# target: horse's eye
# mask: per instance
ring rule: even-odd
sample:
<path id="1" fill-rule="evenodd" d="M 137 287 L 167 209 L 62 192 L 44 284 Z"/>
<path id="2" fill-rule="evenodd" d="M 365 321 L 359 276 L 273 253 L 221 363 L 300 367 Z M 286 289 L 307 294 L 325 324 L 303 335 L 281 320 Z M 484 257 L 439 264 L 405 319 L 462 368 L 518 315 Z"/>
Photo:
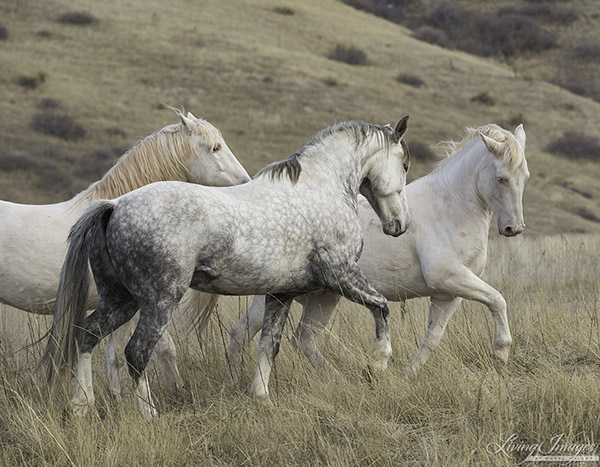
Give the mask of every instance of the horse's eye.
<path id="1" fill-rule="evenodd" d="M 406 173 L 409 171 L 409 166 L 408 164 L 404 164 L 404 169 Z"/>
<path id="2" fill-rule="evenodd" d="M 221 150 L 221 145 L 222 144 L 218 143 L 212 148 L 212 152 L 215 153 Z"/>
<path id="3" fill-rule="evenodd" d="M 506 184 L 507 183 L 507 179 L 503 177 L 498 177 L 498 183 L 502 184 Z"/>

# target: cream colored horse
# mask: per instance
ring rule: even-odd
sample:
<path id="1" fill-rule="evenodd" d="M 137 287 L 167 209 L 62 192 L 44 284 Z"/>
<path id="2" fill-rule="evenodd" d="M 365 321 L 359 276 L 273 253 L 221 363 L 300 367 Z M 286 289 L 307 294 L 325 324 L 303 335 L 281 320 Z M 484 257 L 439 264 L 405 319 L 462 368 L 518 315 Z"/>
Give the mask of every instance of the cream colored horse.
<path id="1" fill-rule="evenodd" d="M 249 181 L 249 176 L 227 146 L 219 130 L 205 120 L 196 118 L 190 112 L 186 116 L 176 110 L 181 123 L 167 126 L 145 138 L 121 157 L 101 179 L 70 200 L 56 204 L 42 205 L 29 205 L 0 201 L 0 302 L 25 311 L 40 314 L 51 314 L 55 302 L 61 268 L 66 252 L 66 240 L 70 228 L 92 202 L 99 199 L 111 199 L 150 183 L 159 181 L 176 180 L 215 186 L 235 185 Z M 111 346 L 109 352 L 109 374 L 114 386 L 110 386 L 114 393 L 119 394 L 118 378 L 114 380 L 119 360 Z M 160 343 L 158 354 L 174 361 L 174 345 L 168 334 Z M 175 385 L 180 385 L 181 381 L 175 365 L 166 363 L 167 379 Z M 89 308 L 94 308 L 98 302 L 96 291 L 92 286 L 89 296 Z"/>
<path id="2" fill-rule="evenodd" d="M 358 205 L 364 236 L 364 248 L 359 263 L 370 283 L 390 301 L 399 301 L 419 297 L 431 297 L 428 327 L 424 340 L 410 366 L 406 368 L 407 374 L 416 371 L 425 363 L 431 352 L 440 343 L 448 322 L 464 298 L 481 302 L 489 307 L 494 323 L 493 353 L 499 365 L 503 366 L 508 361 L 511 339 L 507 316 L 507 305 L 501 293 L 480 279 L 487 261 L 487 242 L 492 215 L 496 215 L 499 234 L 510 237 L 521 233 L 525 227 L 522 204 L 523 191 L 530 175 L 524 153 L 526 136 L 522 126 L 517 127 L 514 134 L 495 125 L 488 125 L 475 129 L 467 129 L 465 137 L 458 143 L 448 142 L 449 156 L 429 174 L 409 184 L 406 189 L 413 224 L 400 238 L 391 238 L 381 234 L 378 221 L 364 199 Z M 303 313 L 294 338 L 296 345 L 315 367 L 324 367 L 336 372 L 317 348 L 316 339 L 331 317 L 340 296 L 320 291 L 298 298 L 303 305 Z M 232 327 L 229 354 L 231 376 L 234 381 L 238 378 L 243 346 L 261 329 L 265 296 L 257 296 L 244 316 Z M 372 364 L 375 368 L 384 369 L 391 354 L 390 346 L 386 354 Z"/>

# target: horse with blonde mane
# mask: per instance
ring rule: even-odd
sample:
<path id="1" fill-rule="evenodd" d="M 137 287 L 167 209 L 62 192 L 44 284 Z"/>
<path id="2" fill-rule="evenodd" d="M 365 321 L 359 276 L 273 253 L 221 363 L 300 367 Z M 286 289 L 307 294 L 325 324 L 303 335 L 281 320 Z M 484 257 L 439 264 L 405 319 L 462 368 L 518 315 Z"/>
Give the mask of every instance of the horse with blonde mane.
<path id="1" fill-rule="evenodd" d="M 154 182 L 173 180 L 216 186 L 235 185 L 249 181 L 249 176 L 227 146 L 219 130 L 205 120 L 173 109 L 180 119 L 180 123 L 166 126 L 145 138 L 124 154 L 102 178 L 68 201 L 45 205 L 29 205 L 0 201 L 0 302 L 31 313 L 42 314 L 52 314 L 55 303 L 61 268 L 66 252 L 66 242 L 70 227 L 93 202 L 100 199 L 113 199 L 137 188 Z M 167 334 L 158 346 L 174 361 L 174 348 L 172 340 Z M 181 379 L 175 365 L 167 364 L 164 370 L 171 371 L 168 378 L 176 385 L 180 385 Z M 95 288 L 91 287 L 89 291 L 89 307 L 94 308 L 99 301 Z M 115 375 L 116 355 L 109 350 L 109 375 Z M 119 393 L 121 388 L 110 386 L 114 393 Z"/>
<path id="2" fill-rule="evenodd" d="M 487 304 L 494 322 L 493 355 L 499 368 L 505 365 L 509 356 L 511 337 L 507 316 L 507 304 L 502 294 L 481 279 L 487 260 L 487 244 L 492 215 L 496 215 L 499 234 L 510 238 L 524 231 L 522 199 L 525 185 L 530 176 L 525 155 L 526 134 L 521 124 L 512 133 L 492 124 L 476 128 L 468 128 L 462 141 L 446 143 L 448 157 L 440 162 L 431 173 L 409 184 L 406 189 L 412 220 L 411 228 L 401 237 L 392 239 L 381 234 L 376 227 L 376 220 L 364 199 L 359 201 L 359 213 L 364 235 L 364 250 L 359 262 L 369 282 L 390 301 L 402 301 L 418 297 L 431 297 L 427 332 L 417 354 L 405 371 L 409 375 L 422 367 L 433 350 L 439 345 L 449 320 L 464 298 Z M 295 299 L 303 305 L 303 314 L 292 341 L 314 366 L 338 373 L 321 353 L 316 345 L 318 335 L 328 323 L 340 297 L 328 292 L 316 292 Z M 230 376 L 234 382 L 239 378 L 243 347 L 261 329 L 265 297 L 256 295 L 247 313 L 232 327 L 229 351 Z M 375 369 L 385 369 L 392 350 L 390 346 L 372 365 Z"/>

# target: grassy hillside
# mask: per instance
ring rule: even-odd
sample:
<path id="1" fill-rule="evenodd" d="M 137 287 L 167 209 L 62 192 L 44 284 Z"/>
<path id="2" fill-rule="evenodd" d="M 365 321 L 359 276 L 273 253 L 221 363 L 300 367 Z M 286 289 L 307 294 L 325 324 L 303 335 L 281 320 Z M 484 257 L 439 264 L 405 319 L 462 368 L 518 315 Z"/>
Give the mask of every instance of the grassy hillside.
<path id="1" fill-rule="evenodd" d="M 528 138 L 527 154 L 533 176 L 526 190 L 525 211 L 528 233 L 600 232 L 598 208 L 600 163 L 574 161 L 548 154 L 547 145 L 567 131 L 579 131 L 593 137 L 600 137 L 600 104 L 552 85 L 517 73 L 507 65 L 434 46 L 411 38 L 408 30 L 335 1 L 273 2 L 256 0 L 223 2 L 215 0 L 192 2 L 173 0 L 167 9 L 160 1 L 103 2 L 50 0 L 43 2 L 4 2 L 0 8 L 6 38 L 0 41 L 0 81 L 3 95 L 0 104 L 0 198 L 21 202 L 37 203 L 58 201 L 71 196 L 101 175 L 118 153 L 156 129 L 174 121 L 174 115 L 159 108 L 160 103 L 184 107 L 216 124 L 251 174 L 272 160 L 282 159 L 303 145 L 315 131 L 336 121 L 352 119 L 382 123 L 393 122 L 406 114 L 412 115 L 409 142 L 421 142 L 433 148 L 440 139 L 460 136 L 464 127 L 494 122 L 514 126 L 524 119 Z M 68 115 L 87 132 L 83 138 L 69 141 L 33 131 L 30 126 L 36 114 Z M 356 47 L 366 53 L 367 65 L 353 66 L 327 58 L 337 44 Z M 74 11 L 85 12 L 97 21 L 89 25 L 75 25 L 57 21 L 60 15 Z M 421 78 L 426 85 L 418 88 L 396 81 L 398 73 L 408 72 Z M 411 176 L 423 175 L 430 169 L 427 163 L 414 163 Z M 471 99 L 485 92 L 496 102 L 491 106 Z"/>
<path id="2" fill-rule="evenodd" d="M 299 316 L 297 308 L 292 309 L 270 384 L 273 406 L 259 404 L 245 394 L 256 360 L 256 343 L 248 349 L 241 386 L 228 388 L 225 375 L 227 364 L 225 344 L 229 327 L 247 307 L 247 298 L 228 298 L 222 301 L 219 313 L 200 342 L 182 328 L 177 339 L 181 372 L 186 386 L 178 395 L 170 395 L 151 369 L 151 383 L 161 415 L 150 423 L 142 423 L 136 413 L 130 385 L 124 383 L 124 401 L 111 400 L 104 377 L 102 345 L 95 352 L 94 376 L 98 411 L 82 419 L 67 418 L 62 412 L 72 393 L 58 393 L 54 407 L 42 396 L 38 377 L 29 371 L 39 355 L 39 347 L 18 350 L 47 327 L 33 316 L 4 309 L 0 316 L 0 465 L 85 466 L 160 465 L 265 465 L 514 466 L 525 459 L 527 452 L 507 449 L 507 456 L 496 448 L 513 433 L 517 442 L 531 445 L 541 443 L 547 453 L 555 437 L 562 435 L 561 446 L 594 444 L 588 455 L 599 455 L 600 427 L 600 334 L 598 316 L 600 261 L 600 236 L 574 235 L 540 238 L 497 239 L 491 243 L 487 279 L 503 293 L 509 305 L 509 320 L 514 340 L 508 365 L 502 376 L 495 371 L 489 353 L 493 324 L 485 307 L 468 301 L 451 320 L 443 341 L 419 374 L 406 380 L 402 370 L 412 359 L 425 333 L 428 303 L 424 300 L 411 300 L 404 320 L 396 303 L 391 308 L 391 334 L 394 354 L 388 370 L 370 385 L 362 377 L 374 335 L 372 318 L 365 309 L 343 301 L 328 331 L 322 335 L 321 348 L 342 374 L 339 381 L 314 369 L 292 349 L 290 338 Z M 553 452 L 559 455 L 573 455 L 573 449 Z"/>

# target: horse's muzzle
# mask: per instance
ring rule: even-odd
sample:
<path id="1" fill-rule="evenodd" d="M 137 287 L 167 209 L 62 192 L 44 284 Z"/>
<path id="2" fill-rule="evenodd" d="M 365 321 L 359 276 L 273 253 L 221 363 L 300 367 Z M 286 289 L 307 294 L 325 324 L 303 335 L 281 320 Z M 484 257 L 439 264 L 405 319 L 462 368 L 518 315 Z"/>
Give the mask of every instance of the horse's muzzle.
<path id="1" fill-rule="evenodd" d="M 402 222 L 398 219 L 394 219 L 386 223 L 382 223 L 383 232 L 387 235 L 394 236 L 392 237 L 397 237 L 406 232 L 410 225 L 411 221 Z"/>

